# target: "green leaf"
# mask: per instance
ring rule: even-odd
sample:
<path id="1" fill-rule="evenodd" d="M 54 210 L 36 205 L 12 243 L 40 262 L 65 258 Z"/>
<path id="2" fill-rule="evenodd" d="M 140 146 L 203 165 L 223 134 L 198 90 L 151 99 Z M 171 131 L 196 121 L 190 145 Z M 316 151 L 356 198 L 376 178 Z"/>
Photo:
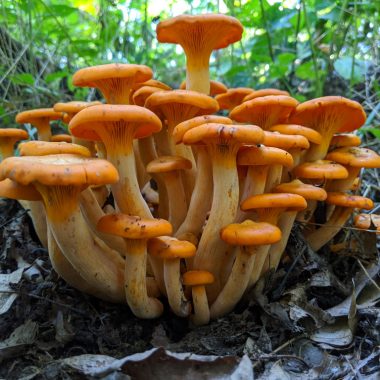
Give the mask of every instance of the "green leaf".
<path id="1" fill-rule="evenodd" d="M 334 67 L 338 74 L 342 76 L 345 80 L 350 80 L 351 78 L 353 59 L 352 57 L 343 57 L 337 59 L 334 63 Z M 367 71 L 369 66 L 370 66 L 370 62 L 362 60 L 356 59 L 355 58 L 353 76 L 353 80 L 354 84 L 359 83 L 364 80 Z"/>
<path id="2" fill-rule="evenodd" d="M 56 71 L 58 72 L 51 73 L 47 75 L 46 75 L 45 79 L 46 83 L 51 83 L 55 81 L 63 78 L 68 76 L 68 72 L 66 71 Z"/>
<path id="3" fill-rule="evenodd" d="M 35 81 L 33 76 L 31 74 L 27 73 L 22 73 L 20 74 L 15 74 L 10 77 L 10 79 L 14 84 L 23 85 L 34 85 Z"/>
<path id="4" fill-rule="evenodd" d="M 295 72 L 297 76 L 301 79 L 306 80 L 314 77 L 314 69 L 312 60 L 307 62 L 303 63 L 296 68 Z"/>

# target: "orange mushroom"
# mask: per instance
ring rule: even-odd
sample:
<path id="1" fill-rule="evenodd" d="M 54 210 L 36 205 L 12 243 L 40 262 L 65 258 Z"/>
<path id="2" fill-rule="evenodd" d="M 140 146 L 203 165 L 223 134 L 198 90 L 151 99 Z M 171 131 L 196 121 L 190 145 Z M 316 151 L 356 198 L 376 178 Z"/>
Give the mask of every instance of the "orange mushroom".
<path id="1" fill-rule="evenodd" d="M 367 118 L 361 105 L 354 101 L 338 96 L 327 96 L 310 100 L 300 104 L 296 108 L 289 119 L 289 122 L 302 125 L 314 129 L 323 136 L 323 140 L 321 144 L 312 144 L 304 159 L 306 161 L 313 161 L 325 158 L 333 135 L 338 132 L 350 132 L 362 126 Z"/>
<path id="2" fill-rule="evenodd" d="M 263 137 L 263 132 L 259 127 L 252 125 L 228 125 L 213 123 L 207 123 L 188 130 L 183 136 L 182 141 L 186 144 L 194 144 L 206 145 L 211 159 L 213 170 L 213 199 L 208 221 L 202 235 L 198 248 L 197 254 L 194 260 L 194 268 L 203 270 L 207 270 L 213 273 L 215 277 L 215 282 L 209 291 L 213 294 L 208 293 L 211 301 L 216 297 L 220 286 L 219 273 L 224 244 L 218 237 L 219 230 L 226 225 L 234 221 L 238 205 L 239 197 L 238 178 L 236 164 L 236 156 L 239 148 L 244 144 L 256 144 L 261 142 Z"/>
<path id="3" fill-rule="evenodd" d="M 107 248 L 103 242 L 92 234 L 83 218 L 79 205 L 80 192 L 90 185 L 107 184 L 118 180 L 117 170 L 108 162 L 104 160 L 89 158 L 77 155 L 62 154 L 59 155 L 10 157 L 0 163 L 0 180 L 7 178 L 11 179 L 23 185 L 33 184 L 42 196 L 49 227 L 62 252 L 81 277 L 87 282 L 96 293 L 98 297 L 113 302 L 124 302 L 125 298 L 122 284 L 123 278 L 123 267 L 124 261 L 118 253 Z"/>
<path id="4" fill-rule="evenodd" d="M 360 196 L 349 195 L 341 192 L 329 192 L 325 203 L 335 206 L 335 210 L 330 218 L 323 226 L 307 235 L 306 239 L 310 246 L 316 252 L 332 239 L 343 227 L 355 208 L 368 210 L 372 209 L 374 205 L 371 199 Z"/>
<path id="5" fill-rule="evenodd" d="M 52 108 L 43 108 L 37 109 L 24 111 L 16 115 L 16 122 L 19 123 L 26 124 L 28 123 L 33 125 L 37 129 L 38 139 L 42 141 L 50 141 L 51 137 L 50 121 L 54 120 L 58 120 L 62 118 L 62 112 L 57 112 Z"/>
<path id="6" fill-rule="evenodd" d="M 78 70 L 73 76 L 72 81 L 75 86 L 84 87 L 91 87 L 99 89 L 109 104 L 121 104 L 128 105 L 130 94 L 133 84 L 140 82 L 144 82 L 150 79 L 153 74 L 150 68 L 144 65 L 112 63 L 103 65 L 89 67 Z"/>
<path id="7" fill-rule="evenodd" d="M 207 271 L 203 271 L 199 270 L 195 271 L 189 271 L 183 274 L 182 281 L 184 285 L 192 288 L 192 300 L 194 309 L 194 313 L 191 317 L 191 321 L 196 325 L 204 325 L 208 323 L 210 319 L 210 311 L 205 286 L 212 284 L 214 282 L 214 278 L 213 274 Z"/>
<path id="8" fill-rule="evenodd" d="M 227 243 L 232 245 L 239 246 L 239 250 L 236 256 L 234 263 L 227 281 L 217 298 L 212 304 L 210 310 L 210 315 L 213 320 L 224 315 L 232 310 L 241 298 L 247 288 L 255 263 L 255 258 L 268 250 L 268 246 L 279 241 L 281 237 L 281 233 L 280 229 L 273 225 L 268 223 L 256 223 L 250 220 L 246 220 L 240 224 L 231 224 L 223 228 L 220 233 L 221 239 Z"/>
<path id="9" fill-rule="evenodd" d="M 212 200 L 213 183 L 211 162 L 206 147 L 201 145 L 193 145 L 192 147 L 196 153 L 197 159 L 197 168 L 196 181 L 189 205 L 185 220 L 176 233 L 175 236 L 181 240 L 187 240 L 197 245 L 199 235 L 206 219 L 207 214 L 211 208 Z M 205 115 L 196 117 L 178 124 L 173 131 L 173 138 L 176 143 L 181 143 L 184 135 L 187 131 L 203 124 L 211 123 L 232 124 L 230 119 L 222 116 L 212 115 Z"/>
<path id="10" fill-rule="evenodd" d="M 181 241 L 175 238 L 167 236 L 162 236 L 160 237 L 153 238 L 148 241 L 148 253 L 157 257 L 164 261 L 164 279 L 167 297 L 170 307 L 175 314 L 181 317 L 185 317 L 189 315 L 191 311 L 191 307 L 189 302 L 184 295 L 183 288 L 181 282 L 180 263 L 181 259 L 188 259 L 193 257 L 196 251 L 196 247 L 188 241 Z"/>
<path id="11" fill-rule="evenodd" d="M 280 95 L 268 95 L 270 96 L 260 97 L 244 102 L 232 110 L 229 115 L 230 118 L 239 122 L 245 122 L 257 125 L 263 129 L 267 130 L 274 125 L 286 122 L 289 116 L 298 104 L 298 101 L 288 96 Z"/>
<path id="12" fill-rule="evenodd" d="M 163 235 L 171 234 L 172 230 L 170 223 L 162 219 L 147 219 L 136 216 L 131 216 L 123 214 L 106 215 L 99 220 L 97 227 L 101 232 L 106 233 L 113 234 L 124 238 L 126 247 L 125 254 L 125 269 L 124 286 L 127 302 L 134 314 L 138 317 L 148 319 L 159 317 L 163 311 L 163 305 L 157 298 L 149 297 L 147 292 L 146 279 L 147 245 L 148 239 Z"/>
<path id="13" fill-rule="evenodd" d="M 243 30 L 241 23 L 236 19 L 232 17 L 220 14 L 203 14 L 201 15 L 181 15 L 164 21 L 159 23 L 156 30 L 157 34 L 157 38 L 159 42 L 173 43 L 181 45 L 185 52 L 187 61 L 186 66 L 186 89 L 199 92 L 207 95 L 210 93 L 209 62 L 210 56 L 213 50 L 224 48 L 241 39 Z"/>
<path id="14" fill-rule="evenodd" d="M 24 140 L 28 139 L 29 136 L 27 132 L 21 129 L 13 128 L 0 128 L 0 161 L 5 158 L 13 156 L 14 150 L 14 146 L 17 141 Z"/>

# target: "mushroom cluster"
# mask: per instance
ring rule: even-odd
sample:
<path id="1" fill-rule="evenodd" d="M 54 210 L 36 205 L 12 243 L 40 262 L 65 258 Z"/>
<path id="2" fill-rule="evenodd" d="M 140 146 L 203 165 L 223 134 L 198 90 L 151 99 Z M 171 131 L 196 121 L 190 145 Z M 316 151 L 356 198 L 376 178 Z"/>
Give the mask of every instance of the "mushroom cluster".
<path id="1" fill-rule="evenodd" d="M 154 79 L 150 67 L 136 64 L 109 64 L 84 68 L 73 74 L 74 86 L 97 88 L 107 103 L 77 101 L 55 104 L 53 108 L 24 111 L 16 116 L 16 122 L 31 124 L 38 129 L 38 140 L 19 144 L 20 157 L 11 157 L 16 139 L 28 139 L 23 130 L 0 129 L 0 147 L 3 158 L 0 168 L 0 196 L 19 199 L 30 214 L 41 242 L 48 250 L 53 267 L 61 277 L 74 287 L 107 301 L 128 304 L 134 314 L 141 318 L 157 318 L 163 313 L 163 305 L 159 298 L 166 297 L 172 311 L 180 317 L 190 317 L 194 324 L 201 325 L 230 312 L 242 297 L 268 270 L 276 270 L 283 254 L 294 222 L 312 222 L 318 202 L 326 202 L 325 222 L 317 228 L 304 228 L 305 237 L 311 248 L 317 251 L 334 237 L 356 209 L 370 210 L 373 206 L 372 200 L 355 194 L 354 187 L 361 169 L 380 167 L 380 157 L 373 151 L 359 147 L 361 139 L 350 133 L 363 125 L 367 116 L 358 102 L 336 96 L 313 99 L 300 104 L 288 92 L 274 89 L 229 88 L 209 78 L 209 60 L 213 50 L 223 48 L 241 39 L 243 27 L 237 19 L 223 15 L 179 16 L 159 23 L 157 29 L 158 42 L 180 44 L 187 56 L 186 80 L 178 90 Z M 58 119 L 68 124 L 70 136 L 51 136 L 50 121 Z"/>

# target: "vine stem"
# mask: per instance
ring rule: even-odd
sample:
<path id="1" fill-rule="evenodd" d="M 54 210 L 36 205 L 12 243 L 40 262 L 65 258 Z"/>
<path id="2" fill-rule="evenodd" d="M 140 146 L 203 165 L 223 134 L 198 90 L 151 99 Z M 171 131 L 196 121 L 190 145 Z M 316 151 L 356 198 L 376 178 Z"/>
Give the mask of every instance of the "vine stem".
<path id="1" fill-rule="evenodd" d="M 352 95 L 353 86 L 354 84 L 355 64 L 355 57 L 357 50 L 357 41 L 358 29 L 356 24 L 357 20 L 357 2 L 358 1 L 354 0 L 354 12 L 353 16 L 354 34 L 354 38 L 353 49 L 352 60 L 350 78 L 350 94 Z"/>
<path id="2" fill-rule="evenodd" d="M 309 39 L 311 52 L 312 54 L 312 59 L 314 71 L 315 82 L 315 86 L 316 90 L 315 91 L 316 97 L 318 97 L 322 95 L 320 84 L 320 80 L 319 76 L 318 69 L 316 54 L 315 49 L 313 43 L 313 39 L 308 18 L 307 9 L 305 0 L 301 0 L 302 5 L 304 13 L 305 21 L 305 25 Z"/>

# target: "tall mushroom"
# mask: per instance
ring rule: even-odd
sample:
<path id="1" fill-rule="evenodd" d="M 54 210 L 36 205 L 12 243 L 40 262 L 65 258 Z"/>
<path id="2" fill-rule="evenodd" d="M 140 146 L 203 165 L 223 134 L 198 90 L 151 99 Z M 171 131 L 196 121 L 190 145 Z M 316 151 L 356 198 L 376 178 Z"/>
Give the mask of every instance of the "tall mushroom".
<path id="1" fill-rule="evenodd" d="M 14 152 L 14 146 L 17 141 L 24 140 L 28 139 L 29 136 L 27 132 L 21 129 L 13 128 L 0 128 L 0 161 L 5 158 L 13 156 Z"/>
<path id="2" fill-rule="evenodd" d="M 212 304 L 210 310 L 211 318 L 215 319 L 224 315 L 232 310 L 241 298 L 247 288 L 255 263 L 255 257 L 268 250 L 268 246 L 279 241 L 281 237 L 281 233 L 280 229 L 273 225 L 268 223 L 256 223 L 250 220 L 246 220 L 240 224 L 231 224 L 223 228 L 220 233 L 221 239 L 229 244 L 239 246 L 239 250 L 227 281 L 217 298 Z"/>
<path id="3" fill-rule="evenodd" d="M 59 155 L 9 157 L 0 164 L 0 180 L 8 178 L 23 185 L 33 184 L 42 196 L 49 227 L 62 252 L 70 263 L 84 280 L 96 290 L 98 297 L 114 302 L 124 302 L 123 279 L 123 271 L 124 261 L 118 253 L 109 249 L 103 242 L 91 233 L 80 211 L 79 202 L 80 193 L 88 186 L 112 183 L 118 180 L 117 170 L 107 161 L 99 159 L 88 158 L 78 155 L 63 154 Z"/>
<path id="4" fill-rule="evenodd" d="M 310 100 L 300 104 L 296 108 L 289 119 L 289 123 L 299 124 L 314 129 L 323 136 L 323 140 L 321 144 L 312 144 L 304 158 L 305 161 L 313 161 L 325 158 L 333 135 L 338 132 L 350 132 L 362 126 L 367 118 L 361 105 L 355 101 L 350 100 L 343 97 L 335 96 L 327 96 Z"/>
<path id="5" fill-rule="evenodd" d="M 37 129 L 38 139 L 42 141 L 50 141 L 51 135 L 50 121 L 54 120 L 58 120 L 62 118 L 62 112 L 57 112 L 52 108 L 42 108 L 40 109 L 29 110 L 21 112 L 16 115 L 16 122 L 24 124 L 30 123 Z"/>
<path id="6" fill-rule="evenodd" d="M 220 264 L 225 243 L 221 241 L 218 235 L 220 229 L 226 225 L 233 222 L 235 218 L 238 205 L 239 197 L 238 178 L 236 164 L 236 156 L 239 148 L 244 144 L 256 144 L 261 142 L 263 138 L 263 132 L 259 127 L 252 125 L 228 125 L 213 123 L 209 123 L 198 126 L 187 131 L 181 140 L 186 144 L 195 144 L 206 145 L 211 159 L 213 171 L 213 199 L 208 221 L 202 235 L 194 262 L 194 269 L 208 270 L 213 273 L 216 281 L 212 286 L 212 295 L 210 295 L 210 300 L 214 300 L 219 290 L 220 285 L 219 276 Z"/>
<path id="7" fill-rule="evenodd" d="M 207 151 L 207 147 L 200 145 L 193 145 L 192 148 L 196 152 L 197 160 L 197 172 L 195 185 L 191 197 L 186 218 L 176 233 L 175 236 L 181 240 L 187 240 L 197 245 L 199 235 L 206 219 L 207 214 L 211 208 L 212 200 L 213 182 L 211 161 Z M 211 123 L 232 124 L 230 119 L 222 116 L 212 115 L 199 116 L 181 123 L 176 126 L 173 132 L 173 138 L 176 143 L 181 143 L 184 135 L 187 131 L 203 124 Z"/>
<path id="8" fill-rule="evenodd" d="M 146 137 L 161 129 L 161 123 L 157 116 L 150 111 L 138 106 L 129 105 L 125 106 L 121 105 L 106 105 L 100 105 L 87 108 L 78 113 L 71 121 L 69 126 L 72 134 L 80 138 L 96 141 L 101 141 L 105 144 L 107 153 L 107 158 L 118 170 L 120 178 L 118 182 L 112 185 L 112 191 L 118 207 L 123 213 L 145 217 L 152 217 L 149 209 L 141 194 L 137 180 L 133 147 L 133 139 Z"/>
<path id="9" fill-rule="evenodd" d="M 147 219 L 136 216 L 131 216 L 123 214 L 113 214 L 102 217 L 98 222 L 97 227 L 101 232 L 106 233 L 113 234 L 124 238 L 126 247 L 125 254 L 125 291 L 127 302 L 133 312 L 137 317 L 149 319 L 159 317 L 163 311 L 163 304 L 156 298 L 148 297 L 146 282 L 146 273 L 147 245 L 148 239 L 163 235 L 171 234 L 172 230 L 170 223 L 162 219 Z"/>
<path id="10" fill-rule="evenodd" d="M 236 19 L 232 17 L 220 14 L 203 14 L 201 15 L 181 15 L 164 21 L 159 23 L 156 30 L 157 34 L 157 38 L 159 42 L 173 43 L 181 45 L 185 52 L 186 56 L 186 89 L 209 95 L 210 91 L 209 66 L 210 56 L 213 50 L 224 48 L 241 39 L 243 30 L 242 24 Z"/>

